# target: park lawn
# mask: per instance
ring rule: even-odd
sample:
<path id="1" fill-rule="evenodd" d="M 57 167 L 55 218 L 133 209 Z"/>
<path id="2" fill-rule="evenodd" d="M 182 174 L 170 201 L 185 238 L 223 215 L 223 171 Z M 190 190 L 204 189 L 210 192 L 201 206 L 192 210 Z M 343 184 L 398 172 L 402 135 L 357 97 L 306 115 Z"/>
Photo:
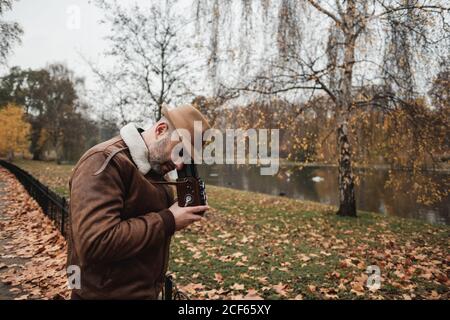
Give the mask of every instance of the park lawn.
<path id="1" fill-rule="evenodd" d="M 296 299 L 449 299 L 449 243 L 450 227 L 433 225 L 418 221 L 359 211 L 358 218 L 344 218 L 335 216 L 335 208 L 315 203 L 207 185 L 209 203 L 212 208 L 203 222 L 195 224 L 173 236 L 169 269 L 174 276 L 176 285 L 191 298 L 229 299 L 234 298 Z M 19 160 L 15 162 L 60 194 L 67 195 L 67 182 L 73 165 L 58 165 L 48 162 Z M 367 266 L 379 267 L 381 274 L 381 286 L 379 290 L 370 291 L 367 286 L 375 277 L 368 279 Z"/>
<path id="2" fill-rule="evenodd" d="M 65 164 L 59 165 L 53 162 L 16 159 L 13 163 L 18 166 L 27 171 L 40 181 L 45 184 L 54 191 L 59 194 L 63 196 L 68 197 L 69 193 L 68 186 L 68 180 L 71 174 L 74 165 Z"/>

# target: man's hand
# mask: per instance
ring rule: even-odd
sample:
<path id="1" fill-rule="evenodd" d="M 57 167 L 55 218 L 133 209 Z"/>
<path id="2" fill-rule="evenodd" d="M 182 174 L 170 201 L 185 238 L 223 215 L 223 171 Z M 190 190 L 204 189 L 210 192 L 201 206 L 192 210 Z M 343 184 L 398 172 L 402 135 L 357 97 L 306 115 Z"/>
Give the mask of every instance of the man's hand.
<path id="1" fill-rule="evenodd" d="M 176 231 L 178 231 L 186 227 L 194 222 L 202 219 L 202 216 L 195 213 L 204 211 L 209 209 L 209 206 L 205 205 L 201 206 L 183 207 L 179 207 L 178 202 L 175 202 L 169 209 L 172 213 L 174 217 L 175 221 L 175 225 Z"/>

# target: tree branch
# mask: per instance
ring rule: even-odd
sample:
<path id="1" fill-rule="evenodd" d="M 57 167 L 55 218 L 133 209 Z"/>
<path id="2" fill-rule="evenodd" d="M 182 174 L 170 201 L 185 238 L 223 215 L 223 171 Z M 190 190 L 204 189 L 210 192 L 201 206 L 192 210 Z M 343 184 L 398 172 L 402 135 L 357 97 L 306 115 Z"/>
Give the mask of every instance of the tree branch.
<path id="1" fill-rule="evenodd" d="M 307 0 L 309 3 L 319 11 L 326 15 L 335 21 L 338 26 L 342 25 L 342 21 L 335 15 L 331 12 L 325 9 L 313 0 Z"/>

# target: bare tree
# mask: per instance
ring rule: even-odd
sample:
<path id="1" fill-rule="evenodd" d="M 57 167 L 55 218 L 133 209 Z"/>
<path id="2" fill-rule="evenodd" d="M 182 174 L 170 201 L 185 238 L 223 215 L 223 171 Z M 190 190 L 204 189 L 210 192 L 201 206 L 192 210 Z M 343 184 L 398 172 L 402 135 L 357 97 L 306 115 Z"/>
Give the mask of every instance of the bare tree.
<path id="1" fill-rule="evenodd" d="M 23 33 L 23 31 L 19 24 L 15 22 L 11 22 L 1 19 L 1 16 L 7 11 L 12 10 L 12 5 L 14 0 L 0 0 L 0 65 L 5 65 L 8 57 L 11 53 L 13 46 L 21 41 L 21 36 Z"/>
<path id="2" fill-rule="evenodd" d="M 191 94 L 190 90 L 193 82 L 188 80 L 194 65 L 191 57 L 187 56 L 188 45 L 184 45 L 183 32 L 187 22 L 177 11 L 175 7 L 176 1 L 168 0 L 160 2 L 149 7 L 135 5 L 128 9 L 121 6 L 115 1 L 111 2 L 102 0 L 97 3 L 105 12 L 105 18 L 103 22 L 109 24 L 111 33 L 106 38 L 111 45 L 105 55 L 112 58 L 113 67 L 106 71 L 102 71 L 97 67 L 92 67 L 103 86 L 103 90 L 112 98 L 107 101 L 119 110 L 122 123 L 130 119 L 130 114 L 137 118 L 141 118 L 151 112 L 154 119 L 158 120 L 161 116 L 161 109 L 164 104 L 168 104 Z"/>
<path id="3" fill-rule="evenodd" d="M 308 92 L 310 97 L 319 92 L 327 94 L 334 105 L 333 115 L 335 116 L 338 155 L 340 204 L 338 214 L 345 216 L 356 216 L 355 183 L 352 166 L 351 128 L 349 126 L 351 114 L 358 108 L 371 105 L 386 109 L 399 107 L 406 108 L 417 92 L 414 74 L 414 61 L 420 60 L 426 64 L 428 58 L 433 56 L 432 49 L 447 44 L 450 35 L 448 26 L 449 8 L 445 1 L 411 0 L 351 0 L 341 1 L 301 0 L 281 0 L 272 2 L 272 8 L 278 8 L 278 28 L 274 28 L 278 52 L 274 58 L 264 60 L 263 66 L 249 77 L 240 79 L 235 85 L 225 84 L 230 90 L 255 93 L 263 95 L 286 95 L 297 92 Z M 215 49 L 220 47 L 218 35 L 221 31 L 214 21 L 221 21 L 230 10 L 221 9 L 222 0 L 201 1 L 203 11 L 211 12 L 212 29 L 207 30 L 215 40 L 211 50 L 211 57 L 219 56 Z M 362 86 L 383 84 L 381 92 L 368 96 L 360 93 Z M 261 1 L 260 5 L 264 10 L 252 10 L 264 16 L 267 14 L 267 1 Z M 249 2 L 256 7 L 259 2 L 245 1 L 237 1 L 242 11 Z M 217 63 L 212 67 L 217 69 Z"/>

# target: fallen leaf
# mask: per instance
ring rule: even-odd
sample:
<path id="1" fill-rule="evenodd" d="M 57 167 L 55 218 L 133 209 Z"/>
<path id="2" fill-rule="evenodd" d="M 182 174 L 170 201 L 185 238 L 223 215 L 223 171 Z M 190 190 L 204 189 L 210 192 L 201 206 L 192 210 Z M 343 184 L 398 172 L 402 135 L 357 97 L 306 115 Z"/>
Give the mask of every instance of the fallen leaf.
<path id="1" fill-rule="evenodd" d="M 245 285 L 236 283 L 230 287 L 231 289 L 236 290 L 244 290 L 244 286 Z"/>

